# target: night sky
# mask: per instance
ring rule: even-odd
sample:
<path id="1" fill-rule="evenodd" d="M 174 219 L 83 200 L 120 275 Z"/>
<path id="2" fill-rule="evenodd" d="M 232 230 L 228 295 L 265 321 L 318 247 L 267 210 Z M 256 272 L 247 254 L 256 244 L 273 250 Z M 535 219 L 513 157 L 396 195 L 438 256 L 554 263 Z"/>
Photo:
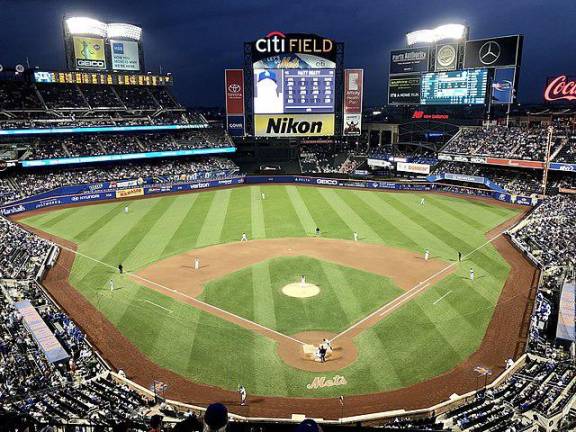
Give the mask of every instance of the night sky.
<path id="1" fill-rule="evenodd" d="M 385 104 L 389 50 L 404 47 L 406 32 L 422 28 L 431 28 L 449 22 L 469 24 L 471 39 L 521 33 L 525 35 L 519 95 L 520 102 L 542 102 L 542 92 L 546 77 L 558 73 L 576 74 L 576 0 L 463 0 L 457 1 L 395 0 L 381 1 L 359 0 L 297 0 L 275 1 L 259 0 L 209 1 L 147 0 L 134 1 L 106 0 L 79 1 L 63 0 L 0 0 L 0 64 L 9 65 L 24 63 L 27 56 L 32 64 L 44 69 L 63 69 L 65 65 L 61 20 L 63 15 L 83 15 L 107 21 L 133 23 L 143 27 L 146 70 L 157 73 L 161 64 L 165 72 L 173 72 L 176 84 L 175 93 L 183 103 L 193 106 L 223 106 L 223 70 L 228 67 L 242 67 L 243 42 L 257 39 L 271 31 L 314 33 L 345 42 L 345 66 L 365 68 L 365 105 L 370 106 Z"/>

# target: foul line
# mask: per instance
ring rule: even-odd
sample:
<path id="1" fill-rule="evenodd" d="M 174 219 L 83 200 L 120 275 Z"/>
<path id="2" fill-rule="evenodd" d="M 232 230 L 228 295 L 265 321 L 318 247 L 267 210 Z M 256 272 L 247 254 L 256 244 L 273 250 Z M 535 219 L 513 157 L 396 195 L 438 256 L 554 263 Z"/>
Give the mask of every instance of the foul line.
<path id="1" fill-rule="evenodd" d="M 428 282 L 457 265 L 461 261 L 457 261 L 450 264 L 417 284 L 412 288 L 388 303 L 384 305 L 364 318 L 354 324 L 350 327 L 333 337 L 330 341 L 333 341 L 338 338 L 354 329 L 380 313 L 380 316 L 385 315 L 403 305 L 413 297 L 423 291 L 429 284 Z M 507 230 L 504 230 L 462 257 L 466 258 L 483 248 L 504 234 Z"/>
<path id="2" fill-rule="evenodd" d="M 156 286 L 162 289 L 179 295 L 195 303 L 200 304 L 209 309 L 216 310 L 223 314 L 254 326 L 300 344 L 305 346 L 305 343 L 297 339 L 279 332 L 247 319 L 197 299 L 194 297 L 145 278 L 135 273 L 129 273 L 133 277 L 139 279 L 145 282 Z M 66 246 L 64 246 L 56 242 L 52 242 L 63 249 L 90 260 L 112 269 L 117 270 L 115 266 L 109 264 L 74 250 Z"/>
<path id="3" fill-rule="evenodd" d="M 433 305 L 435 305 L 451 293 L 453 291 L 448 291 L 448 292 L 435 301 L 434 300 Z"/>
<path id="4" fill-rule="evenodd" d="M 174 312 L 173 311 L 155 303 L 146 299 L 142 299 L 141 301 L 146 302 L 164 310 L 170 313 L 170 314 Z"/>

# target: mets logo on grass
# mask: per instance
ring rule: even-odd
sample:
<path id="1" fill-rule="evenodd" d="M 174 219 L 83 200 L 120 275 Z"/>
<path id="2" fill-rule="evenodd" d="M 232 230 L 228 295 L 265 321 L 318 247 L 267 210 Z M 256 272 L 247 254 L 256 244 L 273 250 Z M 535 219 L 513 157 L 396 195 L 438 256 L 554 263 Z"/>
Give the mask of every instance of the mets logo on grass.
<path id="1" fill-rule="evenodd" d="M 318 389 L 327 387 L 340 386 L 348 384 L 347 380 L 342 376 L 336 375 L 332 378 L 327 378 L 324 376 L 319 377 L 315 377 L 313 381 L 305 386 L 310 390 L 314 389 Z"/>
<path id="2" fill-rule="evenodd" d="M 255 136 L 261 136 L 290 137 L 331 136 L 334 135 L 334 114 L 281 114 L 277 115 L 255 115 Z"/>

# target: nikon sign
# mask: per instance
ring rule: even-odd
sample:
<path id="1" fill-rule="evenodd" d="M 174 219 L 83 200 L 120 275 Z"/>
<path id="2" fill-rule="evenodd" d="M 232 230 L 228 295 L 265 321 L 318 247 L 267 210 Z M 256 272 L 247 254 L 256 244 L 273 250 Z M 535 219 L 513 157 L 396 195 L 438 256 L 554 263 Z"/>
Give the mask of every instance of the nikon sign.
<path id="1" fill-rule="evenodd" d="M 285 114 L 281 115 L 255 115 L 255 136 L 286 137 L 301 137 L 324 136 L 330 136 L 334 135 L 334 114 Z"/>

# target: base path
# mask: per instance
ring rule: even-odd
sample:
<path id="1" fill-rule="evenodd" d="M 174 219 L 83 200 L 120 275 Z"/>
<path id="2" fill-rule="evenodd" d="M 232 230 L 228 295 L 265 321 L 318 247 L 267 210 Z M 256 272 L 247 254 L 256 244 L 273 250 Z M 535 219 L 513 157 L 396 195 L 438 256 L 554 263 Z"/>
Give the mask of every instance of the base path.
<path id="1" fill-rule="evenodd" d="M 169 385 L 165 397 L 187 403 L 205 405 L 217 401 L 227 404 L 231 412 L 250 417 L 288 417 L 295 413 L 327 419 L 337 419 L 342 415 L 342 408 L 337 398 L 301 398 L 249 396 L 248 405 L 239 407 L 237 392 L 225 390 L 189 380 L 152 362 L 142 353 L 109 321 L 70 284 L 68 279 L 75 257 L 75 244 L 26 226 L 29 230 L 70 249 L 63 249 L 54 268 L 49 271 L 43 284 L 56 301 L 80 327 L 105 359 L 116 369 L 123 369 L 129 378 L 145 387 L 149 387 L 157 379 Z M 537 270 L 505 237 L 501 236 L 491 243 L 512 267 L 484 338 L 478 350 L 462 363 L 446 373 L 428 380 L 395 391 L 346 397 L 344 416 L 356 415 L 402 409 L 410 410 L 426 408 L 446 400 L 454 393 L 462 394 L 477 388 L 477 374 L 472 370 L 479 365 L 492 369 L 494 374 L 488 379 L 489 383 L 503 371 L 506 358 L 516 358 L 523 353 L 539 274 Z M 488 239 L 518 222 L 525 214 L 521 214 L 486 235 Z M 306 341 L 306 334 L 294 335 Z M 323 335 L 312 335 L 314 340 Z M 496 201 L 485 199 L 492 205 Z"/>

